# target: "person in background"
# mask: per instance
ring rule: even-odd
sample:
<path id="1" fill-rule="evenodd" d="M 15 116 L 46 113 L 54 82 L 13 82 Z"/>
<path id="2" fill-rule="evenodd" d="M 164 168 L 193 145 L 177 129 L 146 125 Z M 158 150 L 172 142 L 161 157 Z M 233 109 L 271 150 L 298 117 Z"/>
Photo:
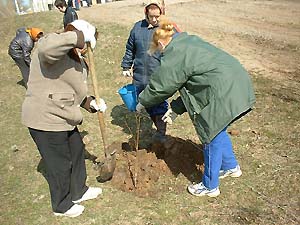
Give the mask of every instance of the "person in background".
<path id="1" fill-rule="evenodd" d="M 220 194 L 219 187 L 219 178 L 229 177 L 239 177 L 242 172 L 234 154 L 232 144 L 229 136 L 227 132 L 227 127 L 232 123 L 243 116 L 251 110 L 255 102 L 255 96 L 251 80 L 248 74 L 239 61 L 227 53 L 206 42 L 197 36 L 188 34 L 184 32 L 174 36 L 173 24 L 167 21 L 161 23 L 161 27 L 154 32 L 153 39 L 150 52 L 154 52 L 158 49 L 163 52 L 160 68 L 152 75 L 149 84 L 139 96 L 139 102 L 135 110 L 140 111 L 145 107 L 151 107 L 169 98 L 179 91 L 180 96 L 171 102 L 171 107 L 162 118 L 165 122 L 172 123 L 178 115 L 187 111 L 203 146 L 204 160 L 204 173 L 201 182 L 189 185 L 187 188 L 191 195 L 215 197 Z"/>
<path id="2" fill-rule="evenodd" d="M 67 5 L 71 7 L 75 8 L 76 11 L 79 11 L 80 10 L 80 6 L 82 6 L 81 2 L 82 4 L 81 0 L 68 0 Z"/>
<path id="3" fill-rule="evenodd" d="M 92 47 L 95 48 L 97 33 L 96 28 L 84 20 L 75 20 L 66 27 L 65 32 L 61 33 L 52 33 L 45 36 L 38 45 L 32 55 L 32 60 L 28 87 L 22 107 L 22 123 L 26 126 L 39 151 L 45 166 L 45 176 L 49 186 L 50 191 L 52 208 L 55 215 L 60 216 L 75 217 L 80 215 L 84 210 L 84 206 L 77 204 L 83 201 L 95 198 L 102 193 L 102 189 L 98 187 L 89 187 L 85 184 L 87 179 L 84 152 L 84 145 L 77 126 L 81 124 L 83 120 L 83 116 L 80 110 L 81 107 L 92 113 L 99 111 L 104 112 L 106 109 L 106 105 L 103 99 L 99 99 L 99 106 L 96 102 L 94 97 L 88 95 L 87 76 L 88 68 L 80 53 L 86 47 L 85 42 L 90 42 Z"/>
<path id="4" fill-rule="evenodd" d="M 64 29 L 70 23 L 78 19 L 78 16 L 76 12 L 72 7 L 73 6 L 67 5 L 65 0 L 56 0 L 54 4 L 57 9 L 61 12 L 64 13 L 63 21 Z"/>
<path id="5" fill-rule="evenodd" d="M 89 7 L 92 5 L 92 0 L 86 0 L 88 8 Z"/>
<path id="6" fill-rule="evenodd" d="M 80 9 L 80 1 L 82 0 L 74 0 L 75 8 L 78 12 Z"/>
<path id="7" fill-rule="evenodd" d="M 43 35 L 43 31 L 39 28 L 23 28 L 25 27 L 17 29 L 16 34 L 16 35 L 10 43 L 8 50 L 8 53 L 12 59 L 13 59 L 20 70 L 22 75 L 24 85 L 27 89 L 27 84 L 29 75 L 31 58 L 31 52 L 34 47 L 35 42 L 37 42 Z"/>
<path id="8" fill-rule="evenodd" d="M 123 70 L 122 74 L 126 77 L 133 77 L 133 83 L 136 87 L 137 91 L 137 96 L 146 87 L 152 74 L 160 65 L 160 52 L 158 51 L 151 55 L 147 53 L 154 32 L 158 27 L 160 18 L 164 11 L 164 2 L 157 0 L 150 0 L 144 9 L 145 19 L 136 22 L 131 31 L 127 41 L 126 48 L 121 65 Z M 162 117 L 166 112 L 168 108 L 168 104 L 167 101 L 162 101 L 155 105 L 146 109 L 157 129 L 157 130 L 153 137 L 154 141 L 165 142 L 166 138 L 166 123 L 162 121 Z"/>

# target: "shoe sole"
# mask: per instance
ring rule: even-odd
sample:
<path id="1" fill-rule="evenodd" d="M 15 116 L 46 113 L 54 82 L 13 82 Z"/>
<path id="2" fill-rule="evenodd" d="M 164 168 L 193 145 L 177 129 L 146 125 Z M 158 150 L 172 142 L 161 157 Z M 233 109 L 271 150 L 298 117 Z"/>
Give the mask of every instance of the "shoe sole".
<path id="1" fill-rule="evenodd" d="M 96 198 L 100 195 L 101 195 L 103 191 L 101 190 L 97 195 L 97 196 L 92 197 L 84 199 L 81 199 L 73 201 L 71 202 L 76 203 L 74 204 L 80 203 L 84 201 L 91 200 Z"/>
<path id="2" fill-rule="evenodd" d="M 228 177 L 238 178 L 239 177 L 242 175 L 242 171 L 238 172 L 240 173 L 234 173 L 227 175 L 219 176 L 220 180 L 221 179 Z"/>
<path id="3" fill-rule="evenodd" d="M 83 211 L 77 214 L 71 215 L 67 215 L 63 213 L 54 213 L 55 216 L 64 216 L 73 218 L 78 216 L 82 214 L 83 212 Z"/>
<path id="4" fill-rule="evenodd" d="M 191 191 L 189 187 L 187 188 L 189 193 L 195 196 L 200 197 L 204 196 L 213 197 L 218 197 L 216 196 L 220 195 L 220 191 L 219 190 L 213 193 L 203 194 L 198 194 L 194 193 L 192 190 Z"/>

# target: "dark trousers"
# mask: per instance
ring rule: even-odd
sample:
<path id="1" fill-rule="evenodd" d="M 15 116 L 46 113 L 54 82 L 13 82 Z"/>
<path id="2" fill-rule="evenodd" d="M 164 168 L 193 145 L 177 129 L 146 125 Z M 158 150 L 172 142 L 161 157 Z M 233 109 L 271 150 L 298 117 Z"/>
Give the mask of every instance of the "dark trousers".
<path id="1" fill-rule="evenodd" d="M 88 188 L 85 183 L 86 181 L 86 169 L 84 155 L 84 146 L 79 132 L 77 128 L 71 131 L 62 131 L 58 132 L 48 131 L 43 131 L 30 128 L 29 129 L 30 134 L 37 146 L 42 158 L 46 170 L 45 177 L 48 183 L 50 191 L 52 208 L 54 212 L 64 213 L 74 205 L 73 200 L 79 200 Z"/>
<path id="2" fill-rule="evenodd" d="M 29 67 L 23 58 L 15 58 L 12 60 L 14 60 L 16 64 L 19 68 L 21 72 L 23 79 L 24 84 L 27 89 L 27 84 L 29 77 L 30 68 Z"/>

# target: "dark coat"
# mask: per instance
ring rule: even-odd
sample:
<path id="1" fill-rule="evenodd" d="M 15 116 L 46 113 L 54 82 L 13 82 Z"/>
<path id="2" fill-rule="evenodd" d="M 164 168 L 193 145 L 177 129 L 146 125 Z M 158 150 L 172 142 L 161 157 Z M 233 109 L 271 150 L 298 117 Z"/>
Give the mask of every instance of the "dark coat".
<path id="1" fill-rule="evenodd" d="M 133 83 L 141 90 L 148 84 L 151 75 L 160 64 L 160 53 L 158 52 L 150 56 L 147 52 L 154 32 L 156 28 L 154 27 L 148 28 L 149 24 L 145 19 L 140 21 L 135 24 L 130 33 L 126 46 L 126 50 L 121 65 L 122 68 L 129 69 L 133 66 L 133 79 L 134 79 Z"/>
<path id="2" fill-rule="evenodd" d="M 255 102 L 255 96 L 250 77 L 239 61 L 227 53 L 204 41 L 196 36 L 185 33 L 181 33 L 169 43 L 165 50 L 161 59 L 161 67 L 152 76 L 149 84 L 139 96 L 140 103 L 146 107 L 150 107 L 174 95 L 177 90 L 181 96 L 170 104 L 175 113 L 181 114 L 187 111 L 200 138 L 202 143 L 210 143 L 215 136 L 237 118 L 249 111 L 253 106 Z"/>
<path id="3" fill-rule="evenodd" d="M 66 11 L 65 11 L 63 19 L 64 27 L 64 29 L 67 25 L 68 24 L 78 19 L 77 13 L 76 12 L 72 7 L 68 6 L 66 9 Z"/>
<path id="4" fill-rule="evenodd" d="M 26 32 L 26 28 L 19 28 L 16 32 L 16 36 L 11 42 L 9 46 L 8 53 L 13 59 L 24 59 L 25 62 L 28 66 L 29 67 L 31 61 L 30 54 L 31 56 L 31 52 L 34 46 L 34 42 L 29 34 L 29 33 Z"/>

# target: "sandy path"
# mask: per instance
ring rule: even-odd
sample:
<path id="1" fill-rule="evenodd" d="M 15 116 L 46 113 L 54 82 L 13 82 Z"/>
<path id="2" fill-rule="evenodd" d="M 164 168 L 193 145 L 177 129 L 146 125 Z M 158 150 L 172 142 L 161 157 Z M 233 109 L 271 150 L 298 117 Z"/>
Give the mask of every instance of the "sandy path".
<path id="1" fill-rule="evenodd" d="M 166 12 L 167 16 L 176 22 L 182 30 L 197 34 L 206 40 L 216 45 L 238 58 L 245 66 L 249 71 L 261 74 L 270 77 L 274 79 L 300 81 L 300 6 L 300 1 L 294 0 L 255 1 L 253 0 L 221 0 L 217 1 L 203 0 L 166 0 Z M 143 17 L 144 2 L 136 0 L 126 0 L 102 4 L 98 4 L 88 8 L 82 8 L 78 17 L 93 21 L 105 21 L 117 23 L 131 27 L 135 22 Z"/>

